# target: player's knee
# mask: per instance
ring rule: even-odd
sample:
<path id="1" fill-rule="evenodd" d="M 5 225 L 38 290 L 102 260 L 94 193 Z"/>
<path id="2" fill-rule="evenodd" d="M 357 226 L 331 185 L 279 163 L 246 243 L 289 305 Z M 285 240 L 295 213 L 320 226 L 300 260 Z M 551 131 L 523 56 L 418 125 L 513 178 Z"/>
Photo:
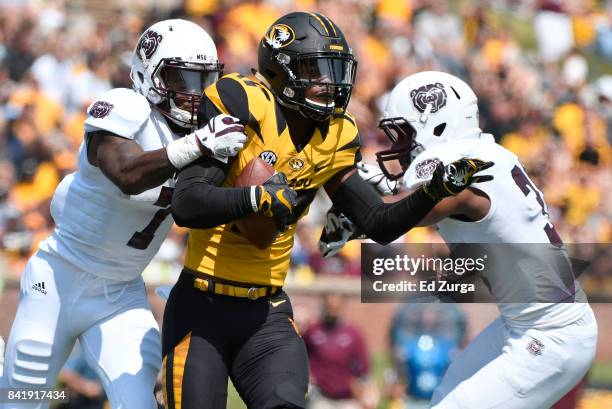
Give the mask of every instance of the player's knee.
<path id="1" fill-rule="evenodd" d="M 114 405 L 111 402 L 111 409 L 158 409 L 158 404 L 154 394 L 152 390 L 145 396 L 127 396 Z"/>
<path id="2" fill-rule="evenodd" d="M 51 379 L 52 345 L 48 343 L 28 339 L 18 341 L 15 345 L 15 352 L 10 368 L 5 368 L 7 380 L 11 386 L 22 387 L 39 387 L 52 385 L 56 379 Z"/>
<path id="3" fill-rule="evenodd" d="M 159 332 L 155 329 L 151 329 L 145 336 L 141 345 L 141 352 L 143 371 L 153 374 L 153 383 L 162 367 L 161 342 Z"/>
<path id="4" fill-rule="evenodd" d="M 275 409 L 302 409 L 306 407 L 306 398 L 307 382 L 303 382 L 297 375 L 289 378 L 284 382 L 282 382 L 277 385 L 274 390 L 274 396 L 271 397 L 269 402 L 263 406 L 266 408 Z"/>
<path id="5" fill-rule="evenodd" d="M 430 402 L 431 407 L 433 407 L 441 402 L 449 392 L 446 387 L 442 387 L 445 386 L 441 384 L 436 387 L 432 395 Z"/>
<path id="6" fill-rule="evenodd" d="M 157 409 L 157 402 L 154 391 L 155 381 L 155 376 L 152 381 L 149 373 L 134 375 L 124 375 L 119 379 L 112 383 L 107 393 L 111 407 L 114 409 Z"/>

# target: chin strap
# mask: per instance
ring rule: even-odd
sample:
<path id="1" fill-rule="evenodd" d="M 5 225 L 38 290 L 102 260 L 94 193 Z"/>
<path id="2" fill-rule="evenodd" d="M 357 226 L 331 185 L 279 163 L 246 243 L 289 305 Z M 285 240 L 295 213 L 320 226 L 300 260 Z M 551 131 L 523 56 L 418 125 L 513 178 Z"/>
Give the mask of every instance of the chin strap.
<path id="1" fill-rule="evenodd" d="M 193 126 L 192 121 L 194 119 L 188 111 L 178 108 L 175 103 L 174 100 L 169 98 L 168 101 L 170 108 L 170 114 L 171 114 L 170 118 L 176 123 L 180 125 L 181 124 L 177 122 L 182 122 L 184 127 L 185 124 L 190 124 L 190 127 Z"/>
<path id="2" fill-rule="evenodd" d="M 271 89 L 271 85 L 270 84 L 264 76 L 260 74 L 257 70 L 253 69 L 251 69 L 252 74 L 268 88 Z"/>

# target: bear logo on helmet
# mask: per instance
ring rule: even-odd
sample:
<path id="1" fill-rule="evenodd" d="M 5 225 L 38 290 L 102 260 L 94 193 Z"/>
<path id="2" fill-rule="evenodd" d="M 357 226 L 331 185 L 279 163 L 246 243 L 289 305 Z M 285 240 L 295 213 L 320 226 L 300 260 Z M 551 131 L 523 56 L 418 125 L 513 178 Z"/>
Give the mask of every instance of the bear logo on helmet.
<path id="1" fill-rule="evenodd" d="M 292 28 L 287 25 L 283 24 L 274 24 L 269 30 L 266 34 L 264 38 L 266 43 L 270 46 L 275 49 L 284 47 L 292 43 L 295 39 L 295 34 Z"/>
<path id="2" fill-rule="evenodd" d="M 142 58 L 143 54 L 146 59 L 150 59 L 155 53 L 159 45 L 163 38 L 162 35 L 152 30 L 147 30 L 142 36 L 138 44 L 137 49 L 137 54 Z"/>
<path id="3" fill-rule="evenodd" d="M 426 110 L 427 106 L 431 104 L 431 108 L 430 113 L 434 113 L 446 105 L 447 95 L 442 84 L 440 83 L 436 83 L 434 84 L 428 84 L 411 91 L 410 95 L 414 105 L 417 110 L 422 113 Z"/>

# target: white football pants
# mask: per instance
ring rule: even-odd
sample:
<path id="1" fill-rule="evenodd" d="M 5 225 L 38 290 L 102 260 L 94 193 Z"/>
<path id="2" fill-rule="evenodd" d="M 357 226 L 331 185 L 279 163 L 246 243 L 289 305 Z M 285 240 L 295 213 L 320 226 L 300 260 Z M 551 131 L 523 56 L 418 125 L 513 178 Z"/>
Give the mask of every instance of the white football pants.
<path id="1" fill-rule="evenodd" d="M 20 302 L 6 347 L 4 374 L 0 382 L 0 386 L 15 388 L 41 388 L 54 386 L 59 372 L 78 339 L 88 362 L 98 375 L 107 395 L 111 407 L 117 409 L 153 409 L 157 407 L 153 392 L 157 376 L 161 366 L 161 347 L 159 330 L 148 303 L 144 283 L 141 277 L 129 282 L 120 282 L 106 279 L 81 271 L 57 256 L 39 250 L 29 261 L 21 278 Z M 0 408 L 48 408 L 49 404 L 25 404 L 1 403 Z"/>
<path id="2" fill-rule="evenodd" d="M 584 316 L 575 322 L 562 328 L 548 329 L 516 329 L 506 327 L 501 317 L 495 320 L 472 341 L 452 362 L 432 398 L 431 407 L 437 409 L 548 409 L 580 381 L 591 366 L 595 355 L 597 336 L 597 324 L 590 306 Z"/>

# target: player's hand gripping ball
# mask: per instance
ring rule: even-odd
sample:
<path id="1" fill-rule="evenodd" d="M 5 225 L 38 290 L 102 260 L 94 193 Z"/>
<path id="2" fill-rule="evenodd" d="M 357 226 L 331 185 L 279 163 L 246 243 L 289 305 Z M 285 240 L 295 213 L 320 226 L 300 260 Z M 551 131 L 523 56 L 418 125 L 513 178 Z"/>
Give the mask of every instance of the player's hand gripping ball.
<path id="1" fill-rule="evenodd" d="M 257 212 L 237 221 L 236 224 L 241 233 L 254 245 L 260 249 L 268 248 L 275 240 L 280 232 L 284 231 L 296 203 L 296 192 L 288 187 L 286 177 L 281 173 L 276 173 L 274 168 L 261 159 L 257 157 L 249 162 L 240 173 L 235 183 L 237 187 L 255 186 L 254 195 L 254 201 Z"/>

